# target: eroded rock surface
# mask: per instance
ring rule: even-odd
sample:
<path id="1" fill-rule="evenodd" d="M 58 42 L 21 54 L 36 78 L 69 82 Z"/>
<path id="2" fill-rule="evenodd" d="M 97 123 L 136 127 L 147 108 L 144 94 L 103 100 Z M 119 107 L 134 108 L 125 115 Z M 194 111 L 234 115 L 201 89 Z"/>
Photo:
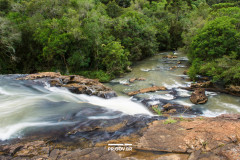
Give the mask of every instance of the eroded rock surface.
<path id="1" fill-rule="evenodd" d="M 175 153 L 186 153 L 193 154 L 188 158 L 195 159 L 210 159 L 214 157 L 218 159 L 239 159 L 240 135 L 240 120 L 232 119 L 226 119 L 222 116 L 215 118 L 208 118 L 182 119 L 178 119 L 178 122 L 170 124 L 166 124 L 160 121 L 156 121 L 152 123 L 140 139 L 136 144 L 136 148 L 144 150 L 162 151 L 166 152 Z"/>
<path id="2" fill-rule="evenodd" d="M 163 86 L 154 86 L 152 87 L 141 89 L 140 90 L 127 93 L 129 96 L 133 96 L 137 94 L 151 92 L 159 91 L 163 91 L 167 90 L 167 88 Z"/>
<path id="3" fill-rule="evenodd" d="M 43 79 L 47 80 L 50 84 L 51 86 L 60 87 L 64 87 L 68 89 L 70 91 L 77 94 L 82 94 L 93 95 L 98 96 L 104 98 L 110 98 L 115 97 L 117 96 L 115 92 L 110 88 L 105 86 L 96 79 L 90 79 L 77 75 L 70 75 L 64 76 L 59 73 L 51 72 L 40 72 L 42 73 L 31 74 L 21 78 L 18 78 L 18 80 L 30 80 Z"/>
<path id="4" fill-rule="evenodd" d="M 166 120 L 156 120 L 148 124 L 148 126 L 141 129 L 131 134 L 132 135 L 121 136 L 115 139 L 103 141 L 94 144 L 90 141 L 82 140 L 80 135 L 75 134 L 75 138 L 70 138 L 64 139 L 62 136 L 60 139 L 53 136 L 52 139 L 47 138 L 24 139 L 9 143 L 0 145 L 0 159 L 3 160 L 13 159 L 18 160 L 27 159 L 81 159 L 85 160 L 92 159 L 146 159 L 154 160 L 156 159 L 163 160 L 169 159 L 184 160 L 206 160 L 210 159 L 223 160 L 238 160 L 240 155 L 240 115 L 234 114 L 235 115 L 228 114 L 230 115 L 224 115 L 214 118 L 199 117 L 195 118 L 174 118 L 174 121 Z M 108 151 L 108 143 L 118 144 L 119 143 L 131 143 L 133 150 L 130 152 L 124 152 Z M 124 127 L 131 127 L 128 121 L 119 126 L 106 127 L 109 132 L 116 133 Z M 101 131 L 101 127 L 93 129 Z"/>

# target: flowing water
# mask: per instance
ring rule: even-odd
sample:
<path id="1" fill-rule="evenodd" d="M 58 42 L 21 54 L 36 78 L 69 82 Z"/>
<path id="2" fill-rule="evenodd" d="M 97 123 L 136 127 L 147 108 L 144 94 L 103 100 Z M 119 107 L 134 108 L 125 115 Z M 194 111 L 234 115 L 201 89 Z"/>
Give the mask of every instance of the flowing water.
<path id="1" fill-rule="evenodd" d="M 195 105 L 191 103 L 189 99 L 191 92 L 178 88 L 181 87 L 185 87 L 189 86 L 191 82 L 190 82 L 188 77 L 182 73 L 187 70 L 187 66 L 188 60 L 186 56 L 180 53 L 175 53 L 179 58 L 170 59 L 162 58 L 169 53 L 160 53 L 160 54 L 145 60 L 138 63 L 133 67 L 133 71 L 128 74 L 122 78 L 115 79 L 108 85 L 111 87 L 120 95 L 125 96 L 127 92 L 138 90 L 143 88 L 150 87 L 154 85 L 159 86 L 165 86 L 170 91 L 160 91 L 153 93 L 147 93 L 138 95 L 132 98 L 131 100 L 142 101 L 147 99 L 149 104 L 159 104 L 160 106 L 164 103 L 161 102 L 168 102 L 192 107 L 196 109 L 200 109 L 203 113 L 203 116 L 213 117 L 221 114 L 228 113 L 240 113 L 240 98 L 238 97 L 220 93 L 210 92 L 205 92 L 209 99 L 207 103 L 203 105 Z M 146 78 L 146 81 L 136 81 L 133 83 L 128 83 L 130 78 L 140 78 Z M 170 69 L 175 66 L 179 67 L 176 69 Z"/>
<path id="2" fill-rule="evenodd" d="M 203 105 L 193 105 L 189 100 L 190 92 L 177 87 L 189 85 L 188 77 L 182 74 L 186 69 L 187 59 L 184 55 L 179 54 L 177 59 L 164 59 L 163 55 L 168 53 L 162 53 L 138 63 L 133 67 L 133 71 L 127 74 L 122 78 L 116 79 L 106 85 L 110 86 L 118 93 L 119 97 L 106 100 L 98 97 L 83 95 L 79 95 L 71 93 L 67 90 L 62 88 L 51 87 L 46 83 L 35 81 L 18 81 L 14 79 L 22 75 L 0 75 L 0 140 L 7 140 L 13 138 L 21 137 L 30 132 L 38 132 L 44 130 L 61 130 L 68 127 L 72 127 L 80 124 L 84 126 L 96 123 L 106 124 L 112 122 L 113 120 L 117 121 L 122 117 L 131 117 L 138 121 L 142 120 L 147 117 L 151 117 L 154 115 L 141 103 L 146 99 L 148 104 L 157 104 L 161 105 L 163 101 L 168 102 L 182 104 L 196 108 L 201 109 L 204 116 L 216 116 L 223 113 L 240 113 L 240 102 L 239 97 L 235 97 L 229 95 L 211 92 L 207 92 L 210 101 Z M 164 86 L 168 88 L 168 91 L 161 91 L 153 93 L 147 93 L 138 95 L 134 97 L 129 97 L 124 93 L 152 86 L 153 85 Z M 146 81 L 137 81 L 126 86 L 130 77 L 143 77 L 147 79 Z M 178 65 L 177 69 L 170 70 L 170 67 Z"/>

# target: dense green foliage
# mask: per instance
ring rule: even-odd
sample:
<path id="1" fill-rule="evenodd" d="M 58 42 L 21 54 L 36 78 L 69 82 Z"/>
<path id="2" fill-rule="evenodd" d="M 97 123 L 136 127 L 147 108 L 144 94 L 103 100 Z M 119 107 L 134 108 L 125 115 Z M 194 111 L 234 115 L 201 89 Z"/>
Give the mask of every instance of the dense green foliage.
<path id="1" fill-rule="evenodd" d="M 105 82 L 127 71 L 130 65 L 136 61 L 146 58 L 164 50 L 175 50 L 180 48 L 188 54 L 192 66 L 188 74 L 193 78 L 198 74 L 203 74 L 212 76 L 214 80 L 223 80 L 227 83 L 239 83 L 239 74 L 240 14 L 238 1 L 232 0 L 17 0 L 0 0 L 0 73 L 4 74 L 9 73 L 31 73 L 41 71 L 59 71 L 65 74 L 79 74 L 93 78 L 97 78 Z"/>
<path id="2" fill-rule="evenodd" d="M 240 84 L 240 35 L 240 8 L 235 6 L 233 3 L 222 3 L 213 5 L 213 9 L 209 14 L 206 20 L 205 25 L 201 26 L 194 34 L 192 39 L 188 45 L 188 55 L 192 64 L 189 73 L 190 77 L 194 79 L 197 74 L 206 75 L 212 77 L 214 81 L 222 81 L 222 80 L 226 83 Z"/>

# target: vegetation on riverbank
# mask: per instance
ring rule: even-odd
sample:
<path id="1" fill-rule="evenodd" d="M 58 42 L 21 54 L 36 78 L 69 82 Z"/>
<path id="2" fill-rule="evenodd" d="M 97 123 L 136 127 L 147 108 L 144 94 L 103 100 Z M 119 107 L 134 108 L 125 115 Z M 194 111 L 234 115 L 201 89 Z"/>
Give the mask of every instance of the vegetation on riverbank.
<path id="1" fill-rule="evenodd" d="M 132 0 L 24 0 L 0 0 L 0 74 L 17 73 L 33 73 L 41 71 L 59 71 L 65 74 L 80 74 L 92 78 L 98 78 L 101 82 L 106 82 L 115 77 L 129 70 L 129 66 L 136 61 L 143 59 L 164 50 L 175 50 L 181 48 L 184 52 L 188 53 L 192 66 L 188 74 L 193 78 L 198 74 L 212 76 L 214 81 L 223 80 L 227 83 L 239 84 L 240 80 L 240 50 L 240 34 L 239 29 L 240 9 L 238 0 Z"/>

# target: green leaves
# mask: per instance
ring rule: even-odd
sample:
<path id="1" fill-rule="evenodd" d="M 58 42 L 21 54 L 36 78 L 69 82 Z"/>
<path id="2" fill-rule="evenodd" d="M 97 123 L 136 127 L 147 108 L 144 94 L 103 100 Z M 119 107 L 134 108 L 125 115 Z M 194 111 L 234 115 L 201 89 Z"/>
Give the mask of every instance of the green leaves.
<path id="1" fill-rule="evenodd" d="M 124 14 L 120 17 L 118 18 L 114 21 L 115 25 L 114 26 L 113 33 L 116 38 L 121 40 L 122 45 L 130 52 L 129 59 L 129 60 L 133 61 L 135 60 L 139 60 L 152 55 L 157 52 L 157 48 L 156 35 L 157 31 L 156 29 L 151 22 L 151 20 L 146 16 L 140 13 L 131 11 L 133 12 L 128 12 Z"/>
<path id="2" fill-rule="evenodd" d="M 239 74 L 240 56 L 240 39 L 239 24 L 240 9 L 236 7 L 232 7 L 228 5 L 226 9 L 222 7 L 227 5 L 221 5 L 220 9 L 218 9 L 211 13 L 209 20 L 203 28 L 199 30 L 197 35 L 194 38 L 190 46 L 190 51 L 188 55 L 192 63 L 189 73 L 190 77 L 193 78 L 198 74 L 201 74 L 213 77 L 213 81 L 217 81 L 222 80 L 226 83 L 232 83 L 239 84 L 240 80 Z"/>
<path id="3" fill-rule="evenodd" d="M 109 74 L 118 75 L 122 74 L 125 70 L 130 64 L 130 63 L 128 60 L 128 58 L 129 52 L 125 51 L 123 46 L 121 46 L 121 43 L 116 41 L 112 41 L 106 45 L 103 44 L 101 48 L 101 51 L 99 55 L 98 59 L 100 62 L 101 67 L 103 67 Z"/>

